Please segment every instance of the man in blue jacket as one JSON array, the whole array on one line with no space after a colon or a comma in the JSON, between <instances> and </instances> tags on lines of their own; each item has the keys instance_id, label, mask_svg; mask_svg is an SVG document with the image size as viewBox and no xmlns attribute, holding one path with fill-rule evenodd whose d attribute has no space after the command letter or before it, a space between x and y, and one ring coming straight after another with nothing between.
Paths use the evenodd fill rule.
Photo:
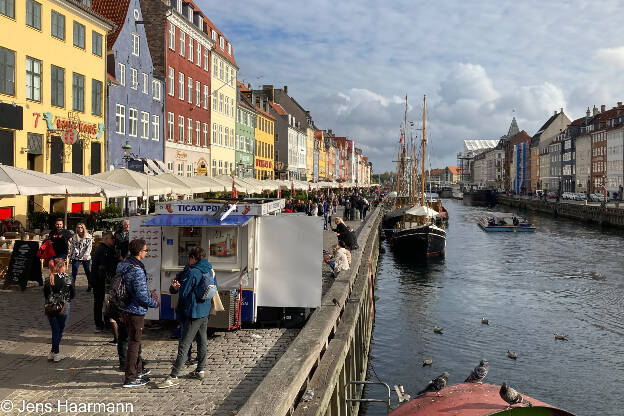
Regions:
<instances>
[{"instance_id":1,"label":"man in blue jacket","mask_svg":"<svg viewBox=\"0 0 624 416\"><path fill-rule=\"evenodd\" d=\"M128 340L126 358L125 379L123 387L135 387L145 385L147 381L140 356L141 340L145 316L148 308L156 308L160 306L155 290L150 294L147 284L145 267L142 261L145 257L147 252L146 242L142 239L134 239L129 244L129 255L126 260L117 265L116 274L124 276L126 288L131 300L129 304L122 310L122 319L127 332Z\"/></svg>"},{"instance_id":2,"label":"man in blue jacket","mask_svg":"<svg viewBox=\"0 0 624 416\"><path fill-rule=\"evenodd\" d=\"M197 368L189 376L200 380L204 378L204 371L207 349L207 334L208 318L211 308L211 300L217 290L216 284L210 263L206 259L206 251L200 247L193 247L188 252L189 259L188 266L185 270L186 275L172 282L173 288L179 291L178 310L184 318L182 337L179 342L177 358L172 368L170 376L156 386L160 388L167 388L179 384L178 375L187 358L189 349L193 340L198 334ZM204 279L205 275L209 279Z\"/></svg>"}]
</instances>

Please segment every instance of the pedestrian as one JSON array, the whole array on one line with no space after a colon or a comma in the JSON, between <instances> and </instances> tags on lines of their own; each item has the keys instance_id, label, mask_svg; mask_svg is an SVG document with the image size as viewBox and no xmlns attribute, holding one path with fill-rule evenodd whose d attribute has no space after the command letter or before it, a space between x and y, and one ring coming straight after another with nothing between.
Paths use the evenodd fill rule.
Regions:
<instances>
[{"instance_id":1,"label":"pedestrian","mask_svg":"<svg viewBox=\"0 0 624 416\"><path fill-rule=\"evenodd\" d=\"M331 228L331 208L329 203L326 199L323 203L323 207L324 225L324 230L327 230L328 223L328 219Z\"/></svg>"},{"instance_id":2,"label":"pedestrian","mask_svg":"<svg viewBox=\"0 0 624 416\"><path fill-rule=\"evenodd\" d=\"M362 197L361 199L362 209L361 220L362 222L365 220L367 212L370 206L370 204L366 198Z\"/></svg>"},{"instance_id":3,"label":"pedestrian","mask_svg":"<svg viewBox=\"0 0 624 416\"><path fill-rule=\"evenodd\" d=\"M351 202L349 198L346 198L344 202L345 209L344 210L344 219L345 221L349 221L351 218Z\"/></svg>"},{"instance_id":4,"label":"pedestrian","mask_svg":"<svg viewBox=\"0 0 624 416\"><path fill-rule=\"evenodd\" d=\"M114 247L114 238L113 233L109 231L103 234L101 242L97 247L93 255L91 273L91 283L93 290L94 303L93 312L96 333L103 332L105 325L104 317L113 325L113 330L114 344L117 345L117 328L116 321L110 322L111 316L103 317L103 306L108 285L110 290L110 284L115 275L117 264L117 254Z\"/></svg>"},{"instance_id":5,"label":"pedestrian","mask_svg":"<svg viewBox=\"0 0 624 416\"><path fill-rule=\"evenodd\" d=\"M344 241L345 247L350 250L354 250L359 248L357 244L357 240L354 233L348 228L341 218L337 217L334 220L337 228L332 228L332 231L337 232L338 242Z\"/></svg>"},{"instance_id":6,"label":"pedestrian","mask_svg":"<svg viewBox=\"0 0 624 416\"><path fill-rule=\"evenodd\" d=\"M60 362L64 357L60 352L59 348L65 326L69 317L70 309L70 302L75 294L71 279L66 273L66 263L64 258L55 258L51 263L51 272L49 277L44 284L45 311L50 325L52 334L51 341L51 351L47 357L48 361Z\"/></svg>"},{"instance_id":7,"label":"pedestrian","mask_svg":"<svg viewBox=\"0 0 624 416\"><path fill-rule=\"evenodd\" d=\"M64 228L64 222L62 218L57 218L55 222L55 229L49 233L48 238L52 241L52 245L55 253L55 258L61 258L66 260L68 256L69 246L69 242L72 236L69 230Z\"/></svg>"},{"instance_id":8,"label":"pedestrian","mask_svg":"<svg viewBox=\"0 0 624 416\"><path fill-rule=\"evenodd\" d=\"M87 291L89 292L92 288L91 284L90 271L92 244L93 240L91 235L88 232L85 224L81 222L77 224L75 233L70 240L69 260L70 260L72 267L72 286L75 286L75 282L79 267L82 264L88 283Z\"/></svg>"},{"instance_id":9,"label":"pedestrian","mask_svg":"<svg viewBox=\"0 0 624 416\"><path fill-rule=\"evenodd\" d=\"M333 277L337 278L340 272L345 270L349 270L350 266L350 252L346 248L345 242L341 239L338 244L333 247L333 256L325 261L331 268L333 272Z\"/></svg>"},{"instance_id":10,"label":"pedestrian","mask_svg":"<svg viewBox=\"0 0 624 416\"><path fill-rule=\"evenodd\" d=\"M350 199L351 204L350 215L350 219L351 221L355 221L359 219L357 216L358 210L358 199L357 194L353 193Z\"/></svg>"},{"instance_id":11,"label":"pedestrian","mask_svg":"<svg viewBox=\"0 0 624 416\"><path fill-rule=\"evenodd\" d=\"M194 247L189 250L188 257L188 266L182 281L174 280L171 286L179 291L179 300L184 318L183 333L179 343L177 357L170 374L162 383L158 384L157 388L167 388L179 384L178 375L187 358L192 341L198 337L197 368L190 374L191 378L202 380L205 375L204 369L206 360L207 348L207 334L208 318L211 307L211 299L217 291L216 282L211 264L206 260L206 251L200 247Z\"/></svg>"},{"instance_id":12,"label":"pedestrian","mask_svg":"<svg viewBox=\"0 0 624 416\"><path fill-rule=\"evenodd\" d=\"M125 377L123 387L131 388L147 384L148 380L145 376L149 374L148 370L143 368L143 362L140 357L141 339L145 316L148 308L156 308L161 305L154 289L150 295L147 285L145 267L142 262L147 252L146 242L142 239L134 239L128 244L129 255L124 261L118 264L116 274L124 276L124 283L130 298L129 304L121 310L121 318L124 324L127 337L127 349L125 363ZM119 336L121 342L122 335L121 330Z\"/></svg>"},{"instance_id":13,"label":"pedestrian","mask_svg":"<svg viewBox=\"0 0 624 416\"><path fill-rule=\"evenodd\" d=\"M129 236L130 223L127 219L122 221L122 227L115 232L114 237L116 254L117 252L118 261L122 261L126 258L128 254Z\"/></svg>"}]
</instances>

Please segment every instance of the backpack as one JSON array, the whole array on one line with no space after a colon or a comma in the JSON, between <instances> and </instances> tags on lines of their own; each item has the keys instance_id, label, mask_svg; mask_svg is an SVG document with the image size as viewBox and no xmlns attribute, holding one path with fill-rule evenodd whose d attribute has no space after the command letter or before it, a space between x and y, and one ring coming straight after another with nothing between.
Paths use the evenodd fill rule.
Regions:
<instances>
[{"instance_id":1,"label":"backpack","mask_svg":"<svg viewBox=\"0 0 624 416\"><path fill-rule=\"evenodd\" d=\"M61 314L65 314L67 309L66 308L66 303L63 294L59 292L60 293L51 293L47 299L44 305L44 310L47 316L57 316Z\"/></svg>"},{"instance_id":2,"label":"backpack","mask_svg":"<svg viewBox=\"0 0 624 416\"><path fill-rule=\"evenodd\" d=\"M109 293L109 300L110 306L117 308L118 310L122 310L127 307L130 303L132 299L130 294L126 286L126 281L125 276L127 272L123 274L117 275L112 279L110 292ZM132 267L138 267L137 265Z\"/></svg>"},{"instance_id":3,"label":"backpack","mask_svg":"<svg viewBox=\"0 0 624 416\"><path fill-rule=\"evenodd\" d=\"M197 299L198 302L203 302L207 300L208 295L211 288L211 286L217 286L217 283L214 270L210 269L210 273L203 273L202 275L202 279L201 283L205 285L206 288L202 296Z\"/></svg>"}]
</instances>

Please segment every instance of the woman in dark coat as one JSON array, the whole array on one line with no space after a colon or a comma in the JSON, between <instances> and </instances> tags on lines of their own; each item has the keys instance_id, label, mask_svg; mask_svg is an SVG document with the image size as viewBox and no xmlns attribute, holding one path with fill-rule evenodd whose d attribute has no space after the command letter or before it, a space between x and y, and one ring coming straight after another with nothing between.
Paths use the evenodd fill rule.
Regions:
<instances>
[{"instance_id":1,"label":"woman in dark coat","mask_svg":"<svg viewBox=\"0 0 624 416\"><path fill-rule=\"evenodd\" d=\"M350 250L354 250L359 248L358 246L356 237L353 231L348 228L341 218L335 217L334 221L337 227L331 229L338 234L338 242L343 241L346 247Z\"/></svg>"},{"instance_id":2,"label":"woman in dark coat","mask_svg":"<svg viewBox=\"0 0 624 416\"><path fill-rule=\"evenodd\" d=\"M44 297L46 303L53 303L64 304L59 313L46 313L50 324L52 333L51 346L51 351L48 356L48 361L59 362L65 357L59 353L59 347L64 329L70 312L70 300L74 297L75 293L71 277L66 274L66 266L65 259L61 258L57 258L50 262L51 270L50 276L46 281L44 287Z\"/></svg>"}]
</instances>

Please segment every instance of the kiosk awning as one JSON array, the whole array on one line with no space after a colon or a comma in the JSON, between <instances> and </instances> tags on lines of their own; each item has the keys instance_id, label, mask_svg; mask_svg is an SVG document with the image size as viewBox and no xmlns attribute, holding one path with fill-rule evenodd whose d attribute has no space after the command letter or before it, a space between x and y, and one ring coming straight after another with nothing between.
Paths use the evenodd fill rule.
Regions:
<instances>
[{"instance_id":1,"label":"kiosk awning","mask_svg":"<svg viewBox=\"0 0 624 416\"><path fill-rule=\"evenodd\" d=\"M231 215L227 217L222 221L210 215L199 215L177 214L160 214L142 224L142 226L240 226L244 225L252 218L251 216Z\"/></svg>"}]
</instances>

